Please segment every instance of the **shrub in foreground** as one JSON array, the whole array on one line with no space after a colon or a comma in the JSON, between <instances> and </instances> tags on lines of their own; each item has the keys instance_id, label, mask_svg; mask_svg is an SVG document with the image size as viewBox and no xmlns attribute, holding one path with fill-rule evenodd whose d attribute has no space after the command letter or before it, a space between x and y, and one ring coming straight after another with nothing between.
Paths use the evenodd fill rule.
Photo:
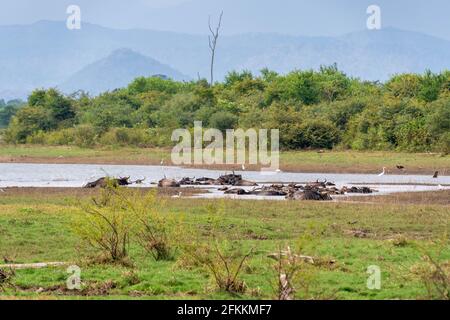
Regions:
<instances>
[{"instance_id":1,"label":"shrub in foreground","mask_svg":"<svg viewBox=\"0 0 450 320\"><path fill-rule=\"evenodd\" d=\"M75 231L89 248L98 252L109 262L126 262L129 257L129 246L134 243L138 244L149 254L153 256L155 260L168 260L173 258L180 238L183 233L181 230L182 226L179 219L172 215L161 213L163 206L163 202L157 199L155 192L144 192L140 190L119 187L109 180L106 187L102 191L100 197L94 199L89 203L83 206L83 211L77 220L75 226Z\"/></svg>"}]
</instances>

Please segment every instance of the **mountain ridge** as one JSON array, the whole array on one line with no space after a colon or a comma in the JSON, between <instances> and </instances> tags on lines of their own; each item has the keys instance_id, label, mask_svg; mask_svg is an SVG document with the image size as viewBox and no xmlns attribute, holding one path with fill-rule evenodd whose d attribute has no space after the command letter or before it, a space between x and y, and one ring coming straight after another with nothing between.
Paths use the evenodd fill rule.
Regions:
<instances>
[{"instance_id":1,"label":"mountain ridge","mask_svg":"<svg viewBox=\"0 0 450 320\"><path fill-rule=\"evenodd\" d=\"M14 98L24 96L35 88L54 86L62 84L89 65L109 56L112 52L121 48L128 48L161 63L191 78L207 77L209 73L209 52L207 35L193 35L173 32L142 29L112 29L94 24L83 23L81 30L69 31L64 22L43 20L30 25L0 26L0 42L9 44L0 48L0 98ZM405 72L421 73L428 69L436 72L449 68L450 54L450 41L425 34L392 28L387 28L376 31L357 31L336 37L326 36L297 36L272 33L249 33L219 37L215 73L215 79L222 80L229 71L247 69L255 73L265 67L281 73L285 73L297 69L316 69L322 65L337 63L338 67L348 75L366 80L376 80L385 81L393 74Z\"/></svg>"},{"instance_id":2,"label":"mountain ridge","mask_svg":"<svg viewBox=\"0 0 450 320\"><path fill-rule=\"evenodd\" d=\"M127 85L136 78L142 76L148 77L153 76L163 75L174 80L180 81L189 80L189 77L181 73L167 65L161 63L156 60L146 56L127 48L121 48L114 51L108 56L88 65L70 77L57 87L66 93L71 93L80 90L87 92L93 95L123 87Z\"/></svg>"}]
</instances>

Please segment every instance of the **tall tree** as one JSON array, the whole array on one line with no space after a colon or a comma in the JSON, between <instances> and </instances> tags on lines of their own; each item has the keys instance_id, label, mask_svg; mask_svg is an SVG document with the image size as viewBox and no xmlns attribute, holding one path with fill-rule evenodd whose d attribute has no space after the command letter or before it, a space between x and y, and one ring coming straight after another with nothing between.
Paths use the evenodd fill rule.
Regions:
<instances>
[{"instance_id":1,"label":"tall tree","mask_svg":"<svg viewBox=\"0 0 450 320\"><path fill-rule=\"evenodd\" d=\"M215 57L217 42L219 37L219 33L221 26L223 14L223 10L220 15L218 25L214 28L212 27L211 22L211 17L209 16L208 24L211 35L210 34L208 38L209 42L209 47L211 51L211 55L210 76L210 84L213 85L214 77L214 65Z\"/></svg>"}]
</instances>

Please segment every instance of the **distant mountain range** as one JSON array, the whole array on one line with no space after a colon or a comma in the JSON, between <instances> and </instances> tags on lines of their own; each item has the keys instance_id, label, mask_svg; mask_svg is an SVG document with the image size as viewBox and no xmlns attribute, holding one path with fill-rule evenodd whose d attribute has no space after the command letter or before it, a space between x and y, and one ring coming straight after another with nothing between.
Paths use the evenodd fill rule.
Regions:
<instances>
[{"instance_id":1,"label":"distant mountain range","mask_svg":"<svg viewBox=\"0 0 450 320\"><path fill-rule=\"evenodd\" d=\"M162 76L181 81L191 79L187 76L182 74L176 70L153 59L137 53L129 49L119 49L114 51L107 57L89 65L68 78L68 79L58 86L63 92L74 92L78 90L83 90L91 94L96 95L105 91L126 86L136 78L140 76Z\"/></svg>"},{"instance_id":2,"label":"distant mountain range","mask_svg":"<svg viewBox=\"0 0 450 320\"><path fill-rule=\"evenodd\" d=\"M84 23L81 30L68 30L63 22L42 21L31 25L0 26L0 39L3 44L0 48L0 98L8 99L26 96L33 88L58 86L67 92L83 89L95 94L104 90L111 90L125 85L135 77L162 74L177 80L209 76L209 52L207 36L147 30L117 30ZM298 69L308 69L337 63L339 68L351 76L369 80L385 80L395 73L409 72L438 71L450 68L450 41L418 33L388 28L378 31L361 31L337 37L307 37L272 34L246 34L220 37L217 50L216 79L221 80L229 71L246 69L256 72L265 67L283 73Z\"/></svg>"}]
</instances>

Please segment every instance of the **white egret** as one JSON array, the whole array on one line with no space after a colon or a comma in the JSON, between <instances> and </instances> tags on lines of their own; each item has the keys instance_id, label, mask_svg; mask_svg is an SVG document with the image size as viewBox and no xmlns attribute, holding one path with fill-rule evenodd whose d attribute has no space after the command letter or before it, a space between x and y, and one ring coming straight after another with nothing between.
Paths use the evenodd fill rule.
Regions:
<instances>
[{"instance_id":1,"label":"white egret","mask_svg":"<svg viewBox=\"0 0 450 320\"><path fill-rule=\"evenodd\" d=\"M383 172L378 175L379 176L384 176L386 173L386 167L383 167Z\"/></svg>"}]
</instances>

